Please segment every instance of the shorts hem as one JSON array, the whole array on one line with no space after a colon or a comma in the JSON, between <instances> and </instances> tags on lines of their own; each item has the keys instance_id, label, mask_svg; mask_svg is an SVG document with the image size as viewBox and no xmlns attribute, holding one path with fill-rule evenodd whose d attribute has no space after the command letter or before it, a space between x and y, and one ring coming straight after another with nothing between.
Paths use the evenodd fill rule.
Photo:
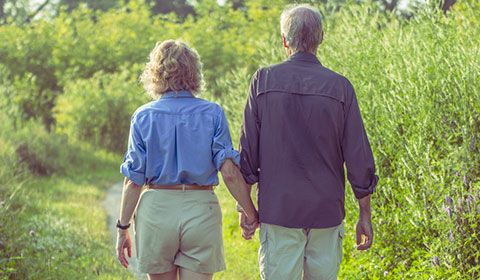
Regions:
<instances>
[{"instance_id":1,"label":"shorts hem","mask_svg":"<svg viewBox=\"0 0 480 280\"><path fill-rule=\"evenodd\" d=\"M211 274L226 270L226 266L225 264L208 268L207 268L189 263L181 262L183 263L175 263L176 266L183 268L196 273Z\"/></svg>"},{"instance_id":2,"label":"shorts hem","mask_svg":"<svg viewBox=\"0 0 480 280\"><path fill-rule=\"evenodd\" d=\"M154 264L144 265L138 263L137 271L140 273L153 274L159 274L168 272L173 270L176 266L174 265L172 265L167 268L163 265Z\"/></svg>"}]
</instances>

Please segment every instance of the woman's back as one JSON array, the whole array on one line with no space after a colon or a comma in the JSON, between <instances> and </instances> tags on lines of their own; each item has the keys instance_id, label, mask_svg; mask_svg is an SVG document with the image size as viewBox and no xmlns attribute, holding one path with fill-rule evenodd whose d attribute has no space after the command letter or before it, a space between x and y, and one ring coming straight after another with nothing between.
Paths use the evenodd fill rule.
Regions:
<instances>
[{"instance_id":1,"label":"woman's back","mask_svg":"<svg viewBox=\"0 0 480 280\"><path fill-rule=\"evenodd\" d=\"M128 150L125 156L125 160L121 167L122 172L139 185L147 184L164 185L188 184L201 185L218 185L217 171L225 158L234 158L238 163L238 153L233 149L225 115L221 107L214 103L195 97L188 91L182 91L176 92L172 91L164 94L157 100L144 105L137 110L133 116L132 120Z\"/></svg>"}]
</instances>

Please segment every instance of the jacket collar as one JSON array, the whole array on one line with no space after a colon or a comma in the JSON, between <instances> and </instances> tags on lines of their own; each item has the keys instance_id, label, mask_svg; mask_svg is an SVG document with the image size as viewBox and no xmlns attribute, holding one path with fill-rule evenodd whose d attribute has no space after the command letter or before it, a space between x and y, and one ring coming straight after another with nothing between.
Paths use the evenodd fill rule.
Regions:
<instances>
[{"instance_id":1,"label":"jacket collar","mask_svg":"<svg viewBox=\"0 0 480 280\"><path fill-rule=\"evenodd\" d=\"M288 61L304 61L312 63L316 63L321 65L321 64L317 57L313 54L309 52L306 52L300 51L291 55L288 59Z\"/></svg>"}]
</instances>

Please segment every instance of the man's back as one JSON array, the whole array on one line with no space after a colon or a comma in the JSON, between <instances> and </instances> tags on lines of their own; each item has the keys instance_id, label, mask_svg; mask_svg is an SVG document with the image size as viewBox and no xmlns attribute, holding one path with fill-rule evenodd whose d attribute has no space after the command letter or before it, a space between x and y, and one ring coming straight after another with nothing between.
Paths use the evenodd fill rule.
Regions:
<instances>
[{"instance_id":1,"label":"man's back","mask_svg":"<svg viewBox=\"0 0 480 280\"><path fill-rule=\"evenodd\" d=\"M352 85L346 78L322 66L313 54L306 52L298 52L285 62L258 70L252 80L250 97L245 112L244 129L241 140L242 172L249 184L259 183L258 203L261 222L295 228L324 228L340 225L345 215L344 206L345 187L343 163L347 163L349 179L358 198L372 192L377 180L375 175L373 157L363 125Z\"/></svg>"}]
</instances>

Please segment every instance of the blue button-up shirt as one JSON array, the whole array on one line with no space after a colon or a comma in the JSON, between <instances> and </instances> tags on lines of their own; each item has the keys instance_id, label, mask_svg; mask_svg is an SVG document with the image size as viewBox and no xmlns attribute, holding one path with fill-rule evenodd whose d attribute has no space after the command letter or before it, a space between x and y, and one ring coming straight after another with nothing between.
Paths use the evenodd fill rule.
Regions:
<instances>
[{"instance_id":1,"label":"blue button-up shirt","mask_svg":"<svg viewBox=\"0 0 480 280\"><path fill-rule=\"evenodd\" d=\"M120 168L121 173L138 185L151 184L165 185L182 184L209 185L218 185L218 171L226 158L230 158L239 166L239 154L233 148L225 113L219 105L193 96L190 92L186 91L175 92L171 91L162 95L160 99L141 106L132 116L128 147L123 163Z\"/></svg>"}]
</instances>

